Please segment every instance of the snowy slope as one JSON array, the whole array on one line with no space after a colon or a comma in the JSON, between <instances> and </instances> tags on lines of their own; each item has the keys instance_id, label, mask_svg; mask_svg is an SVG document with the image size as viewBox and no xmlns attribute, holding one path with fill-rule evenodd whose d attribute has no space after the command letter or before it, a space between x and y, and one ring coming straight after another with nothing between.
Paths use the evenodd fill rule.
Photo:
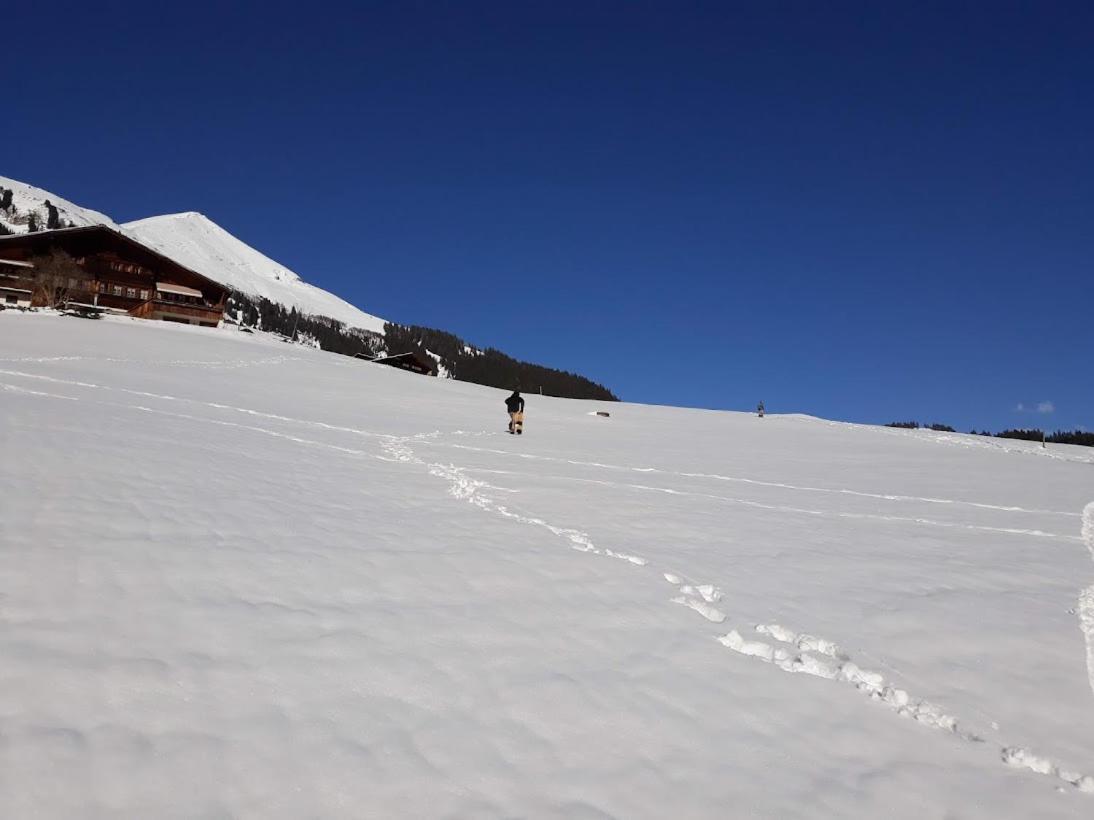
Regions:
<instances>
[{"instance_id":1,"label":"snowy slope","mask_svg":"<svg viewBox=\"0 0 1094 820\"><path fill-rule=\"evenodd\" d=\"M184 265L236 290L263 297L290 307L294 306L305 313L321 315L339 320L350 326L382 333L384 320L362 311L335 295L303 281L297 274L244 243L200 213L181 213L148 218L123 224L124 231L135 239Z\"/></svg>"},{"instance_id":2,"label":"snowy slope","mask_svg":"<svg viewBox=\"0 0 1094 820\"><path fill-rule=\"evenodd\" d=\"M70 222L76 227L82 227L100 224L119 229L118 225L105 215L96 211L82 207L42 189L0 175L0 187L12 190L14 211L10 212L0 210L0 223L13 233L23 233L27 231L28 225L27 219L30 213L36 214L40 226L44 229L47 223L47 210L44 204L47 200L58 209L60 221L67 227Z\"/></svg>"},{"instance_id":3,"label":"snowy slope","mask_svg":"<svg viewBox=\"0 0 1094 820\"><path fill-rule=\"evenodd\" d=\"M801 416L755 416L612 403L608 420L590 414L601 405L529 396L525 436L508 437L501 391L408 373L231 332L124 320L89 322L8 311L0 323L0 817L469 817L1088 818L1093 816L1094 676L1094 505L1094 450L841 424Z\"/></svg>"}]
</instances>

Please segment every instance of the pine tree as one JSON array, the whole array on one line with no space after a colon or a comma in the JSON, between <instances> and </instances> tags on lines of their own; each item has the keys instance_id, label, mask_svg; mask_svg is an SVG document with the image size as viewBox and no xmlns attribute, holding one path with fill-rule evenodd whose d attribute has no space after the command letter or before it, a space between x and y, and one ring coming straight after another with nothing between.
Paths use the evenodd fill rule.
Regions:
<instances>
[{"instance_id":1,"label":"pine tree","mask_svg":"<svg viewBox=\"0 0 1094 820\"><path fill-rule=\"evenodd\" d=\"M28 217L28 233L37 232L39 229L39 227L36 213L31 212Z\"/></svg>"},{"instance_id":2,"label":"pine tree","mask_svg":"<svg viewBox=\"0 0 1094 820\"><path fill-rule=\"evenodd\" d=\"M11 189L7 189L0 187L0 209L7 211L10 211L12 207L13 197L13 192Z\"/></svg>"},{"instance_id":3,"label":"pine tree","mask_svg":"<svg viewBox=\"0 0 1094 820\"><path fill-rule=\"evenodd\" d=\"M59 216L58 209L47 199L44 204L47 210L47 230L53 230L62 227Z\"/></svg>"}]
</instances>

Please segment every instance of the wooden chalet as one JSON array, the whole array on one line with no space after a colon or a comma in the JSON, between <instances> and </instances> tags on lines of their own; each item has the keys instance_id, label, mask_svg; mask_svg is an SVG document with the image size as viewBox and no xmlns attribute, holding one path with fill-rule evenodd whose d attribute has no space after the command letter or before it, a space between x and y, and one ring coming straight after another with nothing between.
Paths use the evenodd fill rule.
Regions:
<instances>
[{"instance_id":1,"label":"wooden chalet","mask_svg":"<svg viewBox=\"0 0 1094 820\"><path fill-rule=\"evenodd\" d=\"M141 318L215 327L221 321L229 292L227 288L106 226L90 226L0 237L0 304L8 300L7 292L30 292L32 305L43 304L36 285L35 260L57 250L63 251L73 258L81 274L70 277L67 282L67 301L103 310L120 311Z\"/></svg>"},{"instance_id":2,"label":"wooden chalet","mask_svg":"<svg viewBox=\"0 0 1094 820\"><path fill-rule=\"evenodd\" d=\"M424 375L436 376L437 372L436 362L428 356L416 351L373 358L359 353L356 357L372 362L390 366Z\"/></svg>"},{"instance_id":3,"label":"wooden chalet","mask_svg":"<svg viewBox=\"0 0 1094 820\"><path fill-rule=\"evenodd\" d=\"M0 258L0 307L30 308L32 302L34 290L30 283L24 280L33 273L33 265L27 262L11 259Z\"/></svg>"}]
</instances>

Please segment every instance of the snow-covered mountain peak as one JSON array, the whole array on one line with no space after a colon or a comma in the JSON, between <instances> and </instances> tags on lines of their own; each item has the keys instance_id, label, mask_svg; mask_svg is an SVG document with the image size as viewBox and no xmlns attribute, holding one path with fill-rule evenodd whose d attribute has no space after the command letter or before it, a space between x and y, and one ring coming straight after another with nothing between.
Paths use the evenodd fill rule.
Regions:
<instances>
[{"instance_id":1,"label":"snow-covered mountain peak","mask_svg":"<svg viewBox=\"0 0 1094 820\"><path fill-rule=\"evenodd\" d=\"M194 220L207 222L216 227L220 227L215 225L205 214L197 211L187 211L173 214L168 214L153 218L159 219Z\"/></svg>"},{"instance_id":2,"label":"snow-covered mountain peak","mask_svg":"<svg viewBox=\"0 0 1094 820\"><path fill-rule=\"evenodd\" d=\"M79 206L50 192L16 180L0 176L0 208L0 223L9 233L27 233L33 221L38 229L48 228L50 221L50 207L56 210L57 227L81 227L102 224L119 230L118 225L109 217L99 212ZM11 191L10 201L5 208L2 204L9 199L4 191Z\"/></svg>"},{"instance_id":3,"label":"snow-covered mountain peak","mask_svg":"<svg viewBox=\"0 0 1094 820\"><path fill-rule=\"evenodd\" d=\"M202 214L195 211L157 216L126 223L120 228L131 237L186 266L236 290L297 308L303 312L337 319L349 326L382 333L384 320L362 311L335 295L307 283L295 272L251 247Z\"/></svg>"},{"instance_id":4,"label":"snow-covered mountain peak","mask_svg":"<svg viewBox=\"0 0 1094 820\"><path fill-rule=\"evenodd\" d=\"M257 276L275 281L299 281L300 277L294 272L243 242L200 212L193 211L151 217L126 223L122 227L125 232L142 242L163 252L186 249L188 253L196 253L241 274L241 283Z\"/></svg>"}]
</instances>

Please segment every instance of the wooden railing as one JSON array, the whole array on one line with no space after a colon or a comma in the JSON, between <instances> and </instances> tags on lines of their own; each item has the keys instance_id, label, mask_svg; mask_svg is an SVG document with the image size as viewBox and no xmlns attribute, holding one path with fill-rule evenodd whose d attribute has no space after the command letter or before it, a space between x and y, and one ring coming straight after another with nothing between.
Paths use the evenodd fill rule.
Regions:
<instances>
[{"instance_id":1,"label":"wooden railing","mask_svg":"<svg viewBox=\"0 0 1094 820\"><path fill-rule=\"evenodd\" d=\"M222 317L222 311L206 306L191 305L170 301L149 299L130 311L131 315L141 318L152 319L157 312L173 314L179 316L184 316L211 323L219 322Z\"/></svg>"}]
</instances>

